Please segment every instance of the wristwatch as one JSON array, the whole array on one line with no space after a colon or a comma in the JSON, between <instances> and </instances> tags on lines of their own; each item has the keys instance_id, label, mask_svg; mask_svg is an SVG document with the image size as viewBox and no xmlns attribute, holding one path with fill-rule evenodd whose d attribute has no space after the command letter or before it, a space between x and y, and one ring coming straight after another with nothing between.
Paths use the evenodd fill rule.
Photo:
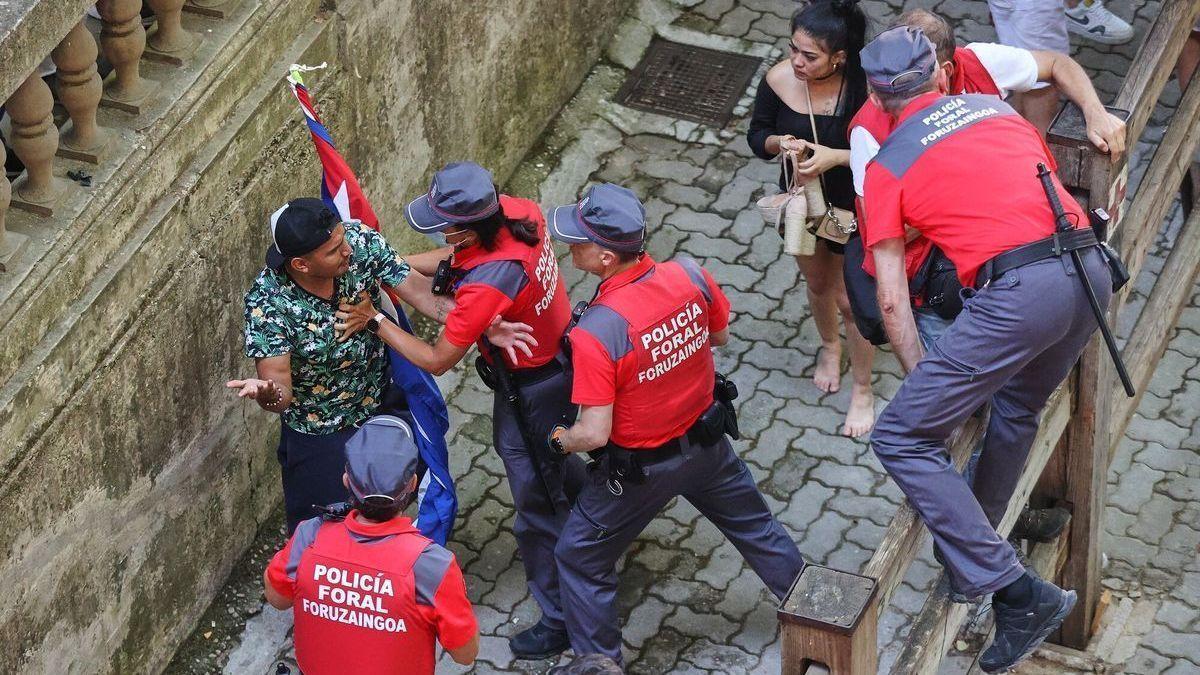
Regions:
<instances>
[{"instance_id":1,"label":"wristwatch","mask_svg":"<svg viewBox=\"0 0 1200 675\"><path fill-rule=\"evenodd\" d=\"M561 424L555 426L550 432L548 440L548 444L552 450L561 455L566 455L567 453L562 443L560 432L568 428Z\"/></svg>"},{"instance_id":2,"label":"wristwatch","mask_svg":"<svg viewBox=\"0 0 1200 675\"><path fill-rule=\"evenodd\" d=\"M385 314L380 312L366 322L366 329L370 332L374 334L378 332L380 326L387 318Z\"/></svg>"}]
</instances>

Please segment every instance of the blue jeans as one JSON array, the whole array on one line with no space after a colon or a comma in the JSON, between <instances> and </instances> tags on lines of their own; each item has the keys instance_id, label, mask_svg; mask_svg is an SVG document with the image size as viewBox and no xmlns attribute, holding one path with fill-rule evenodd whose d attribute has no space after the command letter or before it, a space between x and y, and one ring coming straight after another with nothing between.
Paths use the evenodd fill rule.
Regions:
<instances>
[{"instance_id":1,"label":"blue jeans","mask_svg":"<svg viewBox=\"0 0 1200 675\"><path fill-rule=\"evenodd\" d=\"M954 319L945 319L932 310L924 307L913 307L913 313L918 334L925 349L929 350L942 336L953 323Z\"/></svg>"}]
</instances>

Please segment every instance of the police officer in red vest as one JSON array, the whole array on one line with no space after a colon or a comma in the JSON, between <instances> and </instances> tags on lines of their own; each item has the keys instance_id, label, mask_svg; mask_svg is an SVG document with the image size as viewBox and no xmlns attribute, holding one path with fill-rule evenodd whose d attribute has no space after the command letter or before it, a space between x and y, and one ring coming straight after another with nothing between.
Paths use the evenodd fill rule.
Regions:
<instances>
[{"instance_id":1,"label":"police officer in red vest","mask_svg":"<svg viewBox=\"0 0 1200 675\"><path fill-rule=\"evenodd\" d=\"M560 653L569 646L564 626L554 548L569 511L568 485L582 481L583 463L577 458L564 459L549 451L544 439L553 425L575 414L570 402L570 380L560 342L570 318L569 300L539 206L531 201L497 193L490 172L474 162L451 163L435 174L428 192L409 203L404 213L410 225L420 233L444 233L449 247L406 257L414 271L401 289L406 300L446 326L433 346L424 342L377 314L373 325L381 338L417 366L438 375L460 362L474 343L479 345L482 361L477 363L496 392L493 413L493 441L506 469L516 511L514 531L529 586L542 611L540 622L510 638L510 647L517 658L541 659ZM499 319L525 328L524 340L508 344L508 362L496 363L486 331ZM505 368L517 396L521 418L492 375L497 368ZM434 286L445 286L448 296L434 293Z\"/></svg>"},{"instance_id":2,"label":"police officer in red vest","mask_svg":"<svg viewBox=\"0 0 1200 675\"><path fill-rule=\"evenodd\" d=\"M307 675L412 673L433 675L435 668L435 640L458 664L471 665L478 652L478 627L454 554L420 534L410 519L400 514L416 498L418 453L409 425L396 416L376 416L367 421L345 444L346 465L343 480L349 492L352 509L343 519L326 515L301 522L285 547L274 556L263 575L267 602L279 609L293 608L296 657L301 671Z\"/></svg>"},{"instance_id":3,"label":"police officer in red vest","mask_svg":"<svg viewBox=\"0 0 1200 675\"><path fill-rule=\"evenodd\" d=\"M986 517L987 506L1009 502L1036 433L1040 411L1075 363L1098 324L1071 257L1074 250L1103 310L1111 297L1112 277L1083 210L1051 173L1050 186L1074 228L1058 232L1056 215L1039 177L1039 164L1055 165L1038 131L997 97L979 95L945 96L938 91L934 47L919 28L899 27L883 32L861 52L872 98L898 121L866 171L864 243L873 254L877 272L879 302L892 346L908 375L876 424L871 440L875 453L929 527L955 585L969 597L992 593L997 637L979 661L986 672L1004 671L1032 652L1074 607L1075 595L1029 573ZM927 237L953 260L964 288L965 307L946 333L923 354L913 321L904 266L904 237L907 224ZM989 478L974 493L952 463L945 447L951 432L989 400L992 409L977 472Z\"/></svg>"},{"instance_id":4,"label":"police officer in red vest","mask_svg":"<svg viewBox=\"0 0 1200 675\"><path fill-rule=\"evenodd\" d=\"M1054 85L1084 113L1088 137L1099 151L1118 156L1125 150L1126 135L1124 122L1106 110L1085 70L1068 55L1050 51L1034 51L995 43L974 43L963 46L956 46L953 26L944 17L924 9L913 9L902 14L894 25L920 28L934 45L938 63L937 77L942 91L949 94L984 94L1006 98L1012 93L1027 91L1047 83ZM869 98L849 124L850 164L858 197L862 199L866 168L895 126L895 118ZM953 319L953 310L959 307L954 298L943 298L951 307L939 312L938 300L921 296L922 289L913 288L914 300L920 305L915 313L917 327L923 341L929 343L942 335ZM932 270L925 266L933 247L929 239L911 231L905 251L906 272L911 282L921 272L926 279ZM875 271L872 257L866 256L863 267L872 277ZM860 208L860 229L868 228ZM943 256L936 256L937 261L945 260Z\"/></svg>"},{"instance_id":5,"label":"police officer in red vest","mask_svg":"<svg viewBox=\"0 0 1200 675\"><path fill-rule=\"evenodd\" d=\"M1105 109L1084 69L1066 54L1025 49L1001 44L977 43L957 47L952 24L945 17L925 9L912 9L902 14L893 25L920 28L934 45L938 65L937 78L940 91L949 94L986 94L1006 99L1011 93L1028 91L1047 82L1055 86L1084 113L1088 137L1099 151L1118 156L1125 150L1125 123ZM905 249L905 267L914 304L913 312L919 336L926 347L943 335L961 308L952 265L927 237L908 230ZM896 124L896 119L869 98L850 123L851 167L861 204L866 168ZM1025 509L1012 529L1011 538L1050 541L1065 529L1070 513L1063 508ZM1006 502L984 510L993 524L998 524ZM862 268L873 277L875 273L873 257L865 256ZM864 214L860 214L860 234L868 229ZM967 476L974 474L974 459L968 466Z\"/></svg>"},{"instance_id":6,"label":"police officer in red vest","mask_svg":"<svg viewBox=\"0 0 1200 675\"><path fill-rule=\"evenodd\" d=\"M725 430L735 428L730 395L714 400L715 375L712 347L728 341L729 301L709 274L688 257L659 264L644 252L644 209L632 191L611 183L591 187L580 202L553 211L551 235L570 245L574 266L601 278L595 298L569 334L574 372L572 400L581 406L577 423L555 428L550 443L560 453L599 451L556 548L570 641L576 654L600 653L621 662L621 640L615 601L617 586L616 563L634 539L673 497L683 496L730 538L775 596L784 596L804 564L798 548L769 510L746 465L734 454Z\"/></svg>"}]
</instances>

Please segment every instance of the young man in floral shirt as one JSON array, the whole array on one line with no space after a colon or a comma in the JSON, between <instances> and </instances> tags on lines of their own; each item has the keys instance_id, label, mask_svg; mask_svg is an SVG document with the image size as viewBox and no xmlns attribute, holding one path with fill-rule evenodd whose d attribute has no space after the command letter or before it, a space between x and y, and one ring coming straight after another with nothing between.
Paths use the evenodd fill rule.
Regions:
<instances>
[{"instance_id":1,"label":"young man in floral shirt","mask_svg":"<svg viewBox=\"0 0 1200 675\"><path fill-rule=\"evenodd\" d=\"M264 410L281 414L281 434L278 450L289 531L314 514L312 506L344 501L347 495L341 480L345 442L366 419L377 414L405 409L402 392L391 390L387 355L371 324L339 311L339 304L369 302L379 307L380 284L399 287L409 275L410 267L376 231L356 221L342 222L320 199L304 198L289 201L271 216L272 245L268 248L266 265L245 296L245 354L255 359L257 378L228 382L244 398L253 398Z\"/></svg>"}]
</instances>

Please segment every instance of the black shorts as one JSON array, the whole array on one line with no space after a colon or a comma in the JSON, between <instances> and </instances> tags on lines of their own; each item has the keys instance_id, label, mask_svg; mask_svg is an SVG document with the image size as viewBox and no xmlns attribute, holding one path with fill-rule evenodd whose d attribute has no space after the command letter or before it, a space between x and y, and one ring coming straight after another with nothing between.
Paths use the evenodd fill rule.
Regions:
<instances>
[{"instance_id":1,"label":"black shorts","mask_svg":"<svg viewBox=\"0 0 1200 675\"><path fill-rule=\"evenodd\" d=\"M318 515L315 507L346 501L349 494L341 481L345 466L344 445L358 428L352 427L327 434L316 435L299 432L281 423L281 432L277 455L280 464L285 510L289 536L299 523Z\"/></svg>"},{"instance_id":2,"label":"black shorts","mask_svg":"<svg viewBox=\"0 0 1200 675\"><path fill-rule=\"evenodd\" d=\"M824 245L825 245L828 250L835 255L844 256L846 250L844 244L838 243L831 240L820 237L818 237L819 242Z\"/></svg>"},{"instance_id":3,"label":"black shorts","mask_svg":"<svg viewBox=\"0 0 1200 675\"><path fill-rule=\"evenodd\" d=\"M356 431L358 427L351 427L320 435L308 434L294 430L281 422L281 433L276 455L280 464L285 510L289 535L301 521L320 515L315 507L346 501L349 495L342 482L345 465L344 445ZM389 386L383 397L383 403L374 411L375 415L387 414L396 415L413 424L402 392L393 386ZM422 461L418 467L418 475L423 476L425 467Z\"/></svg>"}]
</instances>

